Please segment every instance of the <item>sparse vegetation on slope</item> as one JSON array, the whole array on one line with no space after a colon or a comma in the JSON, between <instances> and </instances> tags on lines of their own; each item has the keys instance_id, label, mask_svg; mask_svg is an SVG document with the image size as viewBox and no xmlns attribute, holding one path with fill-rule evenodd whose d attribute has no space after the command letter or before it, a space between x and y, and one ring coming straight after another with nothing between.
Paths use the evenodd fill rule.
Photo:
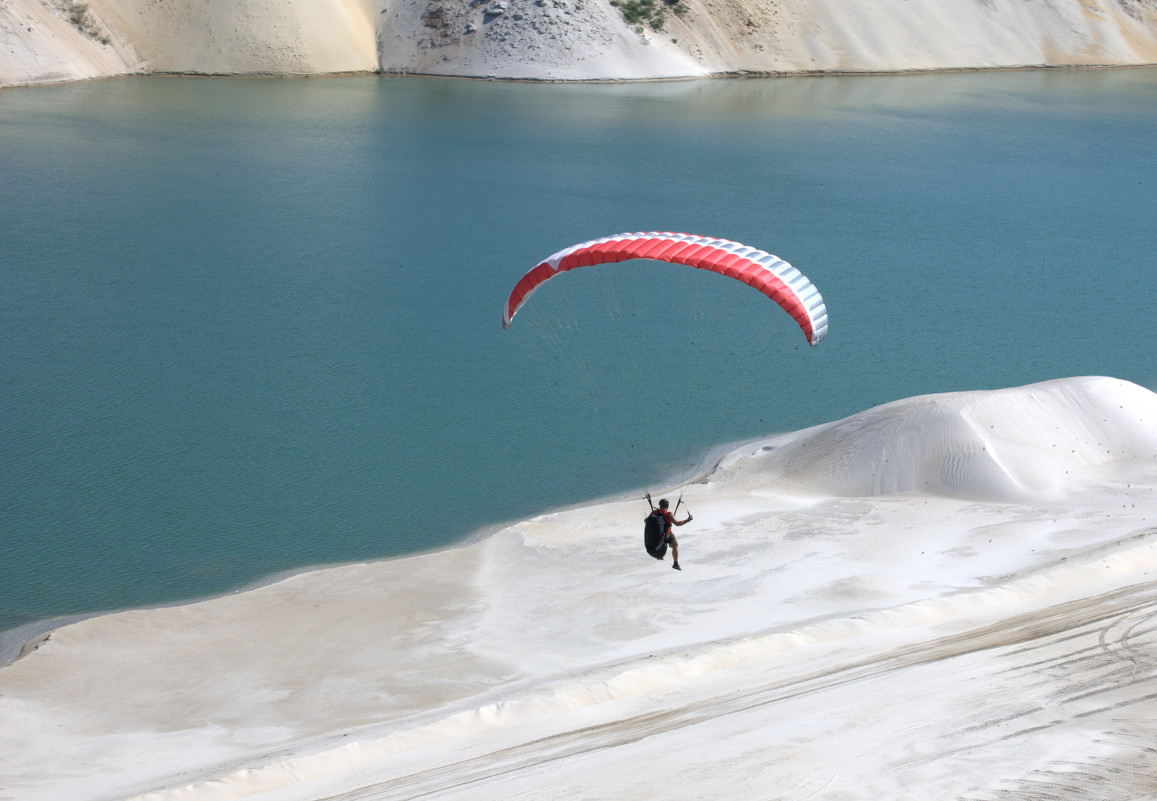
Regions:
<instances>
[{"instance_id":1,"label":"sparse vegetation on slope","mask_svg":"<svg viewBox=\"0 0 1157 801\"><path fill-rule=\"evenodd\" d=\"M65 9L68 15L68 20L87 36L105 45L110 44L110 39L99 27L89 13L89 7L87 3L69 3Z\"/></svg>"},{"instance_id":2,"label":"sparse vegetation on slope","mask_svg":"<svg viewBox=\"0 0 1157 801\"><path fill-rule=\"evenodd\" d=\"M646 24L654 30L662 30L666 20L665 14L669 11L680 17L685 13L688 7L680 0L611 0L610 4L618 8L627 24L638 25Z\"/></svg>"}]
</instances>

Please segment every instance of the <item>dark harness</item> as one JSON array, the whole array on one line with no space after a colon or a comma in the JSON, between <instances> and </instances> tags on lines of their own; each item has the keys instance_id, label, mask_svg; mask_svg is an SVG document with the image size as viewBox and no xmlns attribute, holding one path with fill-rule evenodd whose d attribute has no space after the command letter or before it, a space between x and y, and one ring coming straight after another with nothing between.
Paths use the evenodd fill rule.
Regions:
<instances>
[{"instance_id":1,"label":"dark harness","mask_svg":"<svg viewBox=\"0 0 1157 801\"><path fill-rule=\"evenodd\" d=\"M667 536L670 527L660 509L654 509L645 520L645 528L644 533L645 547L648 553L655 558L660 560L664 558L668 547Z\"/></svg>"}]
</instances>

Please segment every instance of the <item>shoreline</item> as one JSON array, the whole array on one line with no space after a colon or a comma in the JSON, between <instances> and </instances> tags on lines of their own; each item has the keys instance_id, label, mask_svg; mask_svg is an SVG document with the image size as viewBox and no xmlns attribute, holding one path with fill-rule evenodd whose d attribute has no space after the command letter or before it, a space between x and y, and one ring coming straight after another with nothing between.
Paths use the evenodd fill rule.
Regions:
<instances>
[{"instance_id":1,"label":"shoreline","mask_svg":"<svg viewBox=\"0 0 1157 801\"><path fill-rule=\"evenodd\" d=\"M491 75L462 75L446 73L380 69L360 71L293 73L259 72L252 73L160 72L141 72L0 85L0 91L71 85L105 81L160 78L222 80L310 80L381 77L532 84L585 85L656 84L738 79L767 80L800 78L897 77L916 77L932 75L1053 71L1113 71L1157 69L1157 61L1133 64L1032 64L1008 66L988 66L882 70L871 69L778 71L738 70L700 75L627 78L613 77L589 78L514 77Z\"/></svg>"},{"instance_id":2,"label":"shoreline","mask_svg":"<svg viewBox=\"0 0 1157 801\"><path fill-rule=\"evenodd\" d=\"M301 575L326 571L335 568L384 563L456 550L476 544L523 521L512 520L478 527L451 544L362 561L313 564L269 574L227 591L169 602L52 616L0 631L0 670L32 653L60 629L84 621L127 612L143 612L187 606L254 591ZM683 483L684 487L705 481L729 455L748 446L785 435L781 433L751 440L744 440L707 447L698 463L707 466L689 475ZM530 519L635 499L643 500L639 490L600 496L571 504L548 508L531 515ZM671 476L667 482L657 482L665 493L675 485L677 476Z\"/></svg>"}]
</instances>

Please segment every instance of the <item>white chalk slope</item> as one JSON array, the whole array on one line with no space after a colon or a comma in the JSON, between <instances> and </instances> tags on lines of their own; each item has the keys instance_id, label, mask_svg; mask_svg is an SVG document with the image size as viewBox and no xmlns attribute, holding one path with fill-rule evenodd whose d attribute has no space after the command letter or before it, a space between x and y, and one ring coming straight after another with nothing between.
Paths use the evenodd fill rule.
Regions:
<instances>
[{"instance_id":1,"label":"white chalk slope","mask_svg":"<svg viewBox=\"0 0 1157 801\"><path fill-rule=\"evenodd\" d=\"M681 530L683 572L645 556L640 542L645 503L632 499L545 515L453 551L303 574L258 590L177 608L114 614L65 627L0 672L0 794L28 799L394 799L623 798L840 799L1060 797L1135 798L1157 795L1157 624L1157 394L1110 378L1074 378L1009 390L931 396L895 402L831 424L741 447L683 496L696 519Z\"/></svg>"},{"instance_id":2,"label":"white chalk slope","mask_svg":"<svg viewBox=\"0 0 1157 801\"><path fill-rule=\"evenodd\" d=\"M461 76L561 80L685 77L734 72L896 71L1063 65L1132 65L1157 63L1157 0L866 0L852 4L843 0L653 0L664 21L658 28L646 21L632 26L608 0L168 0L8 0L0 6L0 86L80 79L132 73L251 74L294 75L382 71Z\"/></svg>"}]
</instances>

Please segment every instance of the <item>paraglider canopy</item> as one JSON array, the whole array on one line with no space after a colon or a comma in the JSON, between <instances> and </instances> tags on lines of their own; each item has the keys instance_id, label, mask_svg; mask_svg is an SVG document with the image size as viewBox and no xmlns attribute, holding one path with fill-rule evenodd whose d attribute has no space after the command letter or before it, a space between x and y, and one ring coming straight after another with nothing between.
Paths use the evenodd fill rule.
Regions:
<instances>
[{"instance_id":1,"label":"paraglider canopy","mask_svg":"<svg viewBox=\"0 0 1157 801\"><path fill-rule=\"evenodd\" d=\"M761 292L780 306L795 320L812 346L817 345L826 335L828 325L826 308L820 293L804 275L785 261L767 252L732 241L680 233L652 232L648 233L626 233L580 243L553 254L526 273L514 287L504 307L503 328L508 329L514 317L537 288L557 274L574 268L620 262L635 259L647 259L704 269L739 280Z\"/></svg>"}]
</instances>

